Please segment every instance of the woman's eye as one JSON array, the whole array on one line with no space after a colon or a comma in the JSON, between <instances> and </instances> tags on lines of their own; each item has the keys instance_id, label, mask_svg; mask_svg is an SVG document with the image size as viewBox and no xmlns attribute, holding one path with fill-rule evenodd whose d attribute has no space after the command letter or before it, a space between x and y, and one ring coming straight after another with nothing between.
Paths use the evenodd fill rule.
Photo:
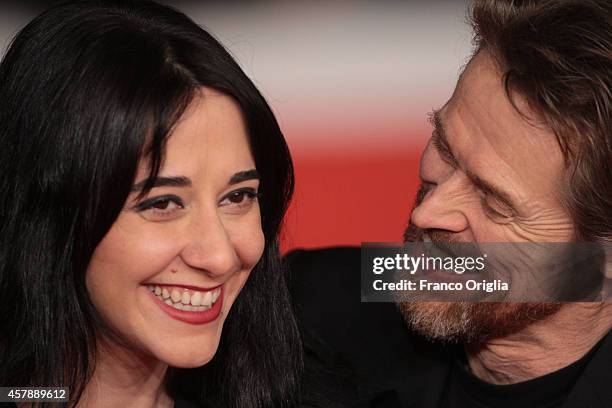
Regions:
<instances>
[{"instance_id":1,"label":"woman's eye","mask_svg":"<svg viewBox=\"0 0 612 408\"><path fill-rule=\"evenodd\" d=\"M155 203L151 205L151 208L159 209L160 210L164 210L168 208L171 203L171 201L167 200L163 200L165 201L160 201Z\"/></svg>"},{"instance_id":2,"label":"woman's eye","mask_svg":"<svg viewBox=\"0 0 612 408\"><path fill-rule=\"evenodd\" d=\"M247 207L251 205L259 196L258 192L251 188L246 188L233 191L224 196L220 202L220 206L229 206L229 205L241 207Z\"/></svg>"},{"instance_id":3,"label":"woman's eye","mask_svg":"<svg viewBox=\"0 0 612 408\"><path fill-rule=\"evenodd\" d=\"M182 201L178 196L170 195L165 196L155 197L144 201L136 205L135 208L138 212L151 216L159 218L168 216L172 216L175 212L185 208Z\"/></svg>"}]
</instances>

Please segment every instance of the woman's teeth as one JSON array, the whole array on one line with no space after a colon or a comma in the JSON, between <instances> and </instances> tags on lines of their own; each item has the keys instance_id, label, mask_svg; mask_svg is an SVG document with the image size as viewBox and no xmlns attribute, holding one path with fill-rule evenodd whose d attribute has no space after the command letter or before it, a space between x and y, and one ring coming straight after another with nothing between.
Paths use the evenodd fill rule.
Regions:
<instances>
[{"instance_id":1,"label":"woman's teeth","mask_svg":"<svg viewBox=\"0 0 612 408\"><path fill-rule=\"evenodd\" d=\"M168 305L180 310L193 311L204 311L210 309L217 300L221 291L221 287L211 291L200 292L176 287L169 288L167 287L162 287L155 285L148 285L149 290L162 301Z\"/></svg>"}]
</instances>

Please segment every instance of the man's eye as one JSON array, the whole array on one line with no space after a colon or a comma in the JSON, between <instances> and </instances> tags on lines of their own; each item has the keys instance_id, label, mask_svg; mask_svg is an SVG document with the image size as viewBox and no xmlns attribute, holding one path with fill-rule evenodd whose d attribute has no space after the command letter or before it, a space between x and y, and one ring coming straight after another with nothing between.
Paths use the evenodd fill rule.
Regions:
<instances>
[{"instance_id":1,"label":"man's eye","mask_svg":"<svg viewBox=\"0 0 612 408\"><path fill-rule=\"evenodd\" d=\"M513 216L512 211L502 204L491 198L483 197L481 201L482 206L486 213L495 218L501 219L504 218L509 218Z\"/></svg>"}]
</instances>

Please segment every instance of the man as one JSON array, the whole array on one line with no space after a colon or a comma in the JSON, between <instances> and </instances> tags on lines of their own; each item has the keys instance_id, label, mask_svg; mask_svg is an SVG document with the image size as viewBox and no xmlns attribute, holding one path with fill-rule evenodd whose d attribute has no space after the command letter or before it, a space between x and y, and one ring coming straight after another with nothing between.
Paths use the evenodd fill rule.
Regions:
<instances>
[{"instance_id":1,"label":"man","mask_svg":"<svg viewBox=\"0 0 612 408\"><path fill-rule=\"evenodd\" d=\"M434 132L422 156L420 175L422 183L405 235L405 241L542 243L589 241L609 247L612 243L612 34L612 4L608 1L476 1L471 9L477 50L461 75L451 99L431 116ZM358 304L355 283L360 255L352 249L292 253L288 258L293 270L291 284L308 349L338 384L350 377L354 387L336 388L357 396L369 406L458 407L612 407L612 302L554 303L477 303L407 302L397 305L409 327L429 341L402 327L399 315L387 304ZM329 381L326 395L335 393ZM435 343L461 345L436 347Z\"/></svg>"}]
</instances>

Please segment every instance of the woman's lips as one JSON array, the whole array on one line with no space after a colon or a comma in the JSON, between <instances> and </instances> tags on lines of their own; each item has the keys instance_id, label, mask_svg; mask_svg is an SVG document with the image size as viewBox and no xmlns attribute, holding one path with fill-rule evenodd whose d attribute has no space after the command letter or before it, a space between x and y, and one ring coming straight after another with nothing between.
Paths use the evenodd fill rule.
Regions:
<instances>
[{"instance_id":1,"label":"woman's lips","mask_svg":"<svg viewBox=\"0 0 612 408\"><path fill-rule=\"evenodd\" d=\"M224 293L223 286L219 286L214 289L203 292L191 289L187 289L183 286L166 286L148 285L148 291L154 302L165 312L172 318L190 324L206 324L216 319L220 314Z\"/></svg>"}]
</instances>

